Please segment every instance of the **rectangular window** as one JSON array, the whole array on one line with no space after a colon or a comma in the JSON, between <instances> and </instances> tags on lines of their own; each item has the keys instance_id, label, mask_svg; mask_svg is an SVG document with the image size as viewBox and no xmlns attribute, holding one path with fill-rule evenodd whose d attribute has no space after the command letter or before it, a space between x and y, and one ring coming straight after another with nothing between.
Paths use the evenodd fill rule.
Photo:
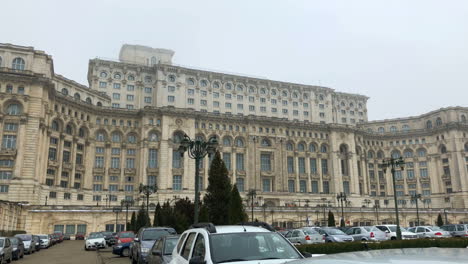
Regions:
<instances>
[{"instance_id":1,"label":"rectangular window","mask_svg":"<svg viewBox=\"0 0 468 264\"><path fill-rule=\"evenodd\" d=\"M152 98L150 97L144 97L144 102L147 103L151 103L152 99L151 101Z\"/></svg>"},{"instance_id":2,"label":"rectangular window","mask_svg":"<svg viewBox=\"0 0 468 264\"><path fill-rule=\"evenodd\" d=\"M149 149L148 162L148 168L156 168L158 167L157 158L158 154L158 150L156 149Z\"/></svg>"},{"instance_id":3,"label":"rectangular window","mask_svg":"<svg viewBox=\"0 0 468 264\"><path fill-rule=\"evenodd\" d=\"M75 182L74 185L74 187L72 188L79 189L81 188L81 183L80 182Z\"/></svg>"},{"instance_id":4,"label":"rectangular window","mask_svg":"<svg viewBox=\"0 0 468 264\"><path fill-rule=\"evenodd\" d=\"M406 170L407 174L407 178L410 179L414 179L414 170Z\"/></svg>"},{"instance_id":5,"label":"rectangular window","mask_svg":"<svg viewBox=\"0 0 468 264\"><path fill-rule=\"evenodd\" d=\"M269 154L261 154L261 171L271 171L271 155Z\"/></svg>"},{"instance_id":6,"label":"rectangular window","mask_svg":"<svg viewBox=\"0 0 468 264\"><path fill-rule=\"evenodd\" d=\"M262 106L261 108L260 106L260 111L263 113L267 112L266 111L266 107Z\"/></svg>"},{"instance_id":7,"label":"rectangular window","mask_svg":"<svg viewBox=\"0 0 468 264\"><path fill-rule=\"evenodd\" d=\"M126 192L133 192L134 188L134 185L125 185L124 190Z\"/></svg>"},{"instance_id":8,"label":"rectangular window","mask_svg":"<svg viewBox=\"0 0 468 264\"><path fill-rule=\"evenodd\" d=\"M133 158L127 158L126 161L126 168L133 169L135 168L135 159Z\"/></svg>"},{"instance_id":9,"label":"rectangular window","mask_svg":"<svg viewBox=\"0 0 468 264\"><path fill-rule=\"evenodd\" d=\"M243 110L243 104L237 104L237 109L239 110Z\"/></svg>"},{"instance_id":10,"label":"rectangular window","mask_svg":"<svg viewBox=\"0 0 468 264\"><path fill-rule=\"evenodd\" d=\"M178 191L182 190L182 176L178 175L174 175L176 176L173 176L173 190Z\"/></svg>"},{"instance_id":11,"label":"rectangular window","mask_svg":"<svg viewBox=\"0 0 468 264\"><path fill-rule=\"evenodd\" d=\"M300 187L299 185L300 189L301 194L302 193L306 193L307 191L307 182L304 180L300 180Z\"/></svg>"},{"instance_id":12,"label":"rectangular window","mask_svg":"<svg viewBox=\"0 0 468 264\"><path fill-rule=\"evenodd\" d=\"M288 180L288 192L293 193L295 192L295 180Z\"/></svg>"},{"instance_id":13,"label":"rectangular window","mask_svg":"<svg viewBox=\"0 0 468 264\"><path fill-rule=\"evenodd\" d=\"M0 185L0 193L8 193L9 191L9 185Z\"/></svg>"},{"instance_id":14,"label":"rectangular window","mask_svg":"<svg viewBox=\"0 0 468 264\"><path fill-rule=\"evenodd\" d=\"M148 176L148 185L153 185L157 184L157 177L153 175L149 175L151 176Z\"/></svg>"},{"instance_id":15,"label":"rectangular window","mask_svg":"<svg viewBox=\"0 0 468 264\"><path fill-rule=\"evenodd\" d=\"M343 181L343 189L345 194L349 195L350 193L350 186L349 181Z\"/></svg>"},{"instance_id":16,"label":"rectangular window","mask_svg":"<svg viewBox=\"0 0 468 264\"><path fill-rule=\"evenodd\" d=\"M95 157L95 168L103 168L104 166L104 157L100 156L96 156L98 157Z\"/></svg>"},{"instance_id":17,"label":"rectangular window","mask_svg":"<svg viewBox=\"0 0 468 264\"><path fill-rule=\"evenodd\" d=\"M111 150L111 154L114 155L120 155L120 148L112 148Z\"/></svg>"},{"instance_id":18,"label":"rectangular window","mask_svg":"<svg viewBox=\"0 0 468 264\"><path fill-rule=\"evenodd\" d=\"M113 93L113 99L118 100L120 100L120 94L118 93Z\"/></svg>"},{"instance_id":19,"label":"rectangular window","mask_svg":"<svg viewBox=\"0 0 468 264\"><path fill-rule=\"evenodd\" d=\"M68 186L68 181L60 181L60 187L65 188L69 187Z\"/></svg>"},{"instance_id":20,"label":"rectangular window","mask_svg":"<svg viewBox=\"0 0 468 264\"><path fill-rule=\"evenodd\" d=\"M231 103L225 103L225 108L231 109L232 105Z\"/></svg>"},{"instance_id":21,"label":"rectangular window","mask_svg":"<svg viewBox=\"0 0 468 264\"><path fill-rule=\"evenodd\" d=\"M249 105L249 111L255 111L255 106L251 105Z\"/></svg>"},{"instance_id":22,"label":"rectangular window","mask_svg":"<svg viewBox=\"0 0 468 264\"><path fill-rule=\"evenodd\" d=\"M12 172L10 171L0 171L0 180L10 180L12 177Z\"/></svg>"},{"instance_id":23,"label":"rectangular window","mask_svg":"<svg viewBox=\"0 0 468 264\"><path fill-rule=\"evenodd\" d=\"M324 175L328 174L328 160L326 159L321 159L321 164L322 174L326 174Z\"/></svg>"},{"instance_id":24,"label":"rectangular window","mask_svg":"<svg viewBox=\"0 0 468 264\"><path fill-rule=\"evenodd\" d=\"M101 201L101 196L99 195L93 195L93 201Z\"/></svg>"},{"instance_id":25,"label":"rectangular window","mask_svg":"<svg viewBox=\"0 0 468 264\"><path fill-rule=\"evenodd\" d=\"M57 155L56 154L57 150L54 148L49 148L49 151L48 156L49 160L55 161L57 159Z\"/></svg>"},{"instance_id":26,"label":"rectangular window","mask_svg":"<svg viewBox=\"0 0 468 264\"><path fill-rule=\"evenodd\" d=\"M4 135L3 137L2 144L2 148L5 149L16 149L16 135Z\"/></svg>"},{"instance_id":27,"label":"rectangular window","mask_svg":"<svg viewBox=\"0 0 468 264\"><path fill-rule=\"evenodd\" d=\"M134 95L127 95L127 100L129 101L133 101L134 99Z\"/></svg>"},{"instance_id":28,"label":"rectangular window","mask_svg":"<svg viewBox=\"0 0 468 264\"><path fill-rule=\"evenodd\" d=\"M99 87L102 88L106 88L107 86L107 82L99 82Z\"/></svg>"},{"instance_id":29,"label":"rectangular window","mask_svg":"<svg viewBox=\"0 0 468 264\"><path fill-rule=\"evenodd\" d=\"M236 168L238 171L242 171L246 170L244 168L244 154L242 153L236 153Z\"/></svg>"},{"instance_id":30,"label":"rectangular window","mask_svg":"<svg viewBox=\"0 0 468 264\"><path fill-rule=\"evenodd\" d=\"M323 193L325 194L329 194L330 192L329 182L327 181L323 181Z\"/></svg>"},{"instance_id":31,"label":"rectangular window","mask_svg":"<svg viewBox=\"0 0 468 264\"><path fill-rule=\"evenodd\" d=\"M70 162L70 152L68 151L63 151L63 162L68 162L66 163Z\"/></svg>"},{"instance_id":32,"label":"rectangular window","mask_svg":"<svg viewBox=\"0 0 468 264\"><path fill-rule=\"evenodd\" d=\"M223 153L223 160L227 169L227 170L231 170L231 153Z\"/></svg>"},{"instance_id":33,"label":"rectangular window","mask_svg":"<svg viewBox=\"0 0 468 264\"><path fill-rule=\"evenodd\" d=\"M207 100L200 100L200 105L202 106L206 106L207 104Z\"/></svg>"},{"instance_id":34,"label":"rectangular window","mask_svg":"<svg viewBox=\"0 0 468 264\"><path fill-rule=\"evenodd\" d=\"M103 187L102 189L102 184L93 184L93 191L96 191L94 192L98 191L102 191Z\"/></svg>"},{"instance_id":35,"label":"rectangular window","mask_svg":"<svg viewBox=\"0 0 468 264\"><path fill-rule=\"evenodd\" d=\"M403 179L402 175L402 171L400 170L395 170L395 179L399 180Z\"/></svg>"},{"instance_id":36,"label":"rectangular window","mask_svg":"<svg viewBox=\"0 0 468 264\"><path fill-rule=\"evenodd\" d=\"M193 98L189 98L188 97L187 102L189 105L193 105L194 103L194 99Z\"/></svg>"},{"instance_id":37,"label":"rectangular window","mask_svg":"<svg viewBox=\"0 0 468 264\"><path fill-rule=\"evenodd\" d=\"M287 157L287 165L288 173L294 173L294 157Z\"/></svg>"},{"instance_id":38,"label":"rectangular window","mask_svg":"<svg viewBox=\"0 0 468 264\"><path fill-rule=\"evenodd\" d=\"M316 158L310 158L310 173L313 174L317 174L317 162Z\"/></svg>"},{"instance_id":39,"label":"rectangular window","mask_svg":"<svg viewBox=\"0 0 468 264\"><path fill-rule=\"evenodd\" d=\"M272 113L276 113L277 112L277 108L273 108L271 109Z\"/></svg>"},{"instance_id":40,"label":"rectangular window","mask_svg":"<svg viewBox=\"0 0 468 264\"><path fill-rule=\"evenodd\" d=\"M104 148L102 147L96 147L96 154L103 154L104 152Z\"/></svg>"},{"instance_id":41,"label":"rectangular window","mask_svg":"<svg viewBox=\"0 0 468 264\"><path fill-rule=\"evenodd\" d=\"M173 150L173 156L172 154L173 158L172 167L175 168L182 168L183 163L182 160L183 162L181 155L181 153L177 150Z\"/></svg>"},{"instance_id":42,"label":"rectangular window","mask_svg":"<svg viewBox=\"0 0 468 264\"><path fill-rule=\"evenodd\" d=\"M127 85L127 91L134 91L134 85Z\"/></svg>"},{"instance_id":43,"label":"rectangular window","mask_svg":"<svg viewBox=\"0 0 468 264\"><path fill-rule=\"evenodd\" d=\"M421 168L420 171L420 177L423 178L427 178L428 176L428 172L427 168Z\"/></svg>"},{"instance_id":44,"label":"rectangular window","mask_svg":"<svg viewBox=\"0 0 468 264\"><path fill-rule=\"evenodd\" d=\"M213 98L219 98L219 93L217 92L213 92Z\"/></svg>"},{"instance_id":45,"label":"rectangular window","mask_svg":"<svg viewBox=\"0 0 468 264\"><path fill-rule=\"evenodd\" d=\"M70 200L71 198L71 194L69 193L64 193L64 200Z\"/></svg>"},{"instance_id":46,"label":"rectangular window","mask_svg":"<svg viewBox=\"0 0 468 264\"><path fill-rule=\"evenodd\" d=\"M299 157L298 160L298 165L299 173L304 174L306 173L305 164L305 158L303 157Z\"/></svg>"},{"instance_id":47,"label":"rectangular window","mask_svg":"<svg viewBox=\"0 0 468 264\"><path fill-rule=\"evenodd\" d=\"M271 180L269 179L263 179L262 182L262 188L263 192L271 192Z\"/></svg>"},{"instance_id":48,"label":"rectangular window","mask_svg":"<svg viewBox=\"0 0 468 264\"><path fill-rule=\"evenodd\" d=\"M14 123L6 123L4 126L4 130L7 131L13 131L13 132L18 130L18 124Z\"/></svg>"},{"instance_id":49,"label":"rectangular window","mask_svg":"<svg viewBox=\"0 0 468 264\"><path fill-rule=\"evenodd\" d=\"M168 92L172 92L171 93L175 92L176 89L175 86L168 86Z\"/></svg>"},{"instance_id":50,"label":"rectangular window","mask_svg":"<svg viewBox=\"0 0 468 264\"><path fill-rule=\"evenodd\" d=\"M236 181L236 185L239 192L244 192L244 179L242 178L237 178Z\"/></svg>"},{"instance_id":51,"label":"rectangular window","mask_svg":"<svg viewBox=\"0 0 468 264\"><path fill-rule=\"evenodd\" d=\"M312 181L311 183L312 193L317 194L319 193L319 188L318 181Z\"/></svg>"},{"instance_id":52,"label":"rectangular window","mask_svg":"<svg viewBox=\"0 0 468 264\"><path fill-rule=\"evenodd\" d=\"M145 93L152 93L152 87L145 87L144 89Z\"/></svg>"},{"instance_id":53,"label":"rectangular window","mask_svg":"<svg viewBox=\"0 0 468 264\"><path fill-rule=\"evenodd\" d=\"M113 86L114 89L120 89L121 88L121 84L119 83L114 83Z\"/></svg>"},{"instance_id":54,"label":"rectangular window","mask_svg":"<svg viewBox=\"0 0 468 264\"><path fill-rule=\"evenodd\" d=\"M229 100L230 99L232 98L232 95L230 94L225 94L225 98Z\"/></svg>"},{"instance_id":55,"label":"rectangular window","mask_svg":"<svg viewBox=\"0 0 468 264\"><path fill-rule=\"evenodd\" d=\"M167 99L169 103L171 103L175 102L175 96L168 96Z\"/></svg>"},{"instance_id":56,"label":"rectangular window","mask_svg":"<svg viewBox=\"0 0 468 264\"><path fill-rule=\"evenodd\" d=\"M78 153L76 155L76 164L81 165L83 164L83 155Z\"/></svg>"},{"instance_id":57,"label":"rectangular window","mask_svg":"<svg viewBox=\"0 0 468 264\"><path fill-rule=\"evenodd\" d=\"M136 149L127 149L127 155L133 156L136 155Z\"/></svg>"},{"instance_id":58,"label":"rectangular window","mask_svg":"<svg viewBox=\"0 0 468 264\"><path fill-rule=\"evenodd\" d=\"M109 190L110 192L114 192L118 191L118 185L112 184L114 185L109 185Z\"/></svg>"},{"instance_id":59,"label":"rectangular window","mask_svg":"<svg viewBox=\"0 0 468 264\"><path fill-rule=\"evenodd\" d=\"M120 104L118 103L112 103L112 108L120 108Z\"/></svg>"},{"instance_id":60,"label":"rectangular window","mask_svg":"<svg viewBox=\"0 0 468 264\"><path fill-rule=\"evenodd\" d=\"M255 97L251 96L249 96L249 102L254 102L255 101Z\"/></svg>"},{"instance_id":61,"label":"rectangular window","mask_svg":"<svg viewBox=\"0 0 468 264\"><path fill-rule=\"evenodd\" d=\"M116 157L112 157L111 160L111 168L120 168L120 158Z\"/></svg>"}]
</instances>

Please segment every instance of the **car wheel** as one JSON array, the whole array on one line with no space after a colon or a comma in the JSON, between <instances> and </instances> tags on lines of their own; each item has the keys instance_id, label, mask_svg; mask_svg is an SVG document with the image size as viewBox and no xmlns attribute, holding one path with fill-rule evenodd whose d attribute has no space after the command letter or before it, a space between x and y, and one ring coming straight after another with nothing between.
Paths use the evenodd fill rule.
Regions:
<instances>
[{"instance_id":1,"label":"car wheel","mask_svg":"<svg viewBox=\"0 0 468 264\"><path fill-rule=\"evenodd\" d=\"M126 257L130 256L129 255L129 250L130 249L126 248L122 250L121 256Z\"/></svg>"},{"instance_id":2,"label":"car wheel","mask_svg":"<svg viewBox=\"0 0 468 264\"><path fill-rule=\"evenodd\" d=\"M391 240L396 240L396 237L391 237Z\"/></svg>"}]
</instances>

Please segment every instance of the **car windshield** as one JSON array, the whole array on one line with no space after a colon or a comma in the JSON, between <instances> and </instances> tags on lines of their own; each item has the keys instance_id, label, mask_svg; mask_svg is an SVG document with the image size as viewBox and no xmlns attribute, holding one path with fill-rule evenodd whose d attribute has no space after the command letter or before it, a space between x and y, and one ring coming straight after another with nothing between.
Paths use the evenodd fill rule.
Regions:
<instances>
[{"instance_id":1,"label":"car windshield","mask_svg":"<svg viewBox=\"0 0 468 264\"><path fill-rule=\"evenodd\" d=\"M100 233L91 233L89 237L91 239L100 238L104 238L104 234Z\"/></svg>"},{"instance_id":2,"label":"car windshield","mask_svg":"<svg viewBox=\"0 0 468 264\"><path fill-rule=\"evenodd\" d=\"M133 238L135 237L134 233L128 232L124 232L126 233L122 233L118 236L121 238Z\"/></svg>"},{"instance_id":3,"label":"car windshield","mask_svg":"<svg viewBox=\"0 0 468 264\"><path fill-rule=\"evenodd\" d=\"M431 226L427 228L431 229L429 230L436 231L444 231L444 230L437 226Z\"/></svg>"},{"instance_id":4,"label":"car windshield","mask_svg":"<svg viewBox=\"0 0 468 264\"><path fill-rule=\"evenodd\" d=\"M44 235L40 235L39 238L42 239L48 239L48 236Z\"/></svg>"},{"instance_id":5,"label":"car windshield","mask_svg":"<svg viewBox=\"0 0 468 264\"><path fill-rule=\"evenodd\" d=\"M257 233L251 232L244 232L242 233L236 233L214 234L210 236L211 242L211 249L212 259L214 263L220 263L240 261L262 260L271 259L302 259L301 255L286 241L284 237L277 233L273 232L261 232Z\"/></svg>"},{"instance_id":6,"label":"car windshield","mask_svg":"<svg viewBox=\"0 0 468 264\"><path fill-rule=\"evenodd\" d=\"M314 230L308 229L307 230L303 230L303 232L307 235L312 235L317 234L319 233Z\"/></svg>"},{"instance_id":7,"label":"car windshield","mask_svg":"<svg viewBox=\"0 0 468 264\"><path fill-rule=\"evenodd\" d=\"M152 229L148 230L145 230L142 235L142 240L148 240L146 241L156 240L163 236L170 234L171 233L167 230L161 229Z\"/></svg>"},{"instance_id":8,"label":"car windshield","mask_svg":"<svg viewBox=\"0 0 468 264\"><path fill-rule=\"evenodd\" d=\"M10 241L13 245L18 245L18 239L14 237L12 237L11 236Z\"/></svg>"},{"instance_id":9,"label":"car windshield","mask_svg":"<svg viewBox=\"0 0 468 264\"><path fill-rule=\"evenodd\" d=\"M167 238L165 242L164 255L171 255L173 250L176 245L178 241L178 237L174 237L172 238Z\"/></svg>"},{"instance_id":10,"label":"car windshield","mask_svg":"<svg viewBox=\"0 0 468 264\"><path fill-rule=\"evenodd\" d=\"M0 239L0 247L3 247L4 243L4 239Z\"/></svg>"},{"instance_id":11,"label":"car windshield","mask_svg":"<svg viewBox=\"0 0 468 264\"><path fill-rule=\"evenodd\" d=\"M368 226L362 228L366 229L365 230L369 232L375 228L371 227L366 227Z\"/></svg>"},{"instance_id":12,"label":"car windshield","mask_svg":"<svg viewBox=\"0 0 468 264\"><path fill-rule=\"evenodd\" d=\"M344 235L346 234L342 231L338 229L330 228L324 229L324 231L329 235Z\"/></svg>"},{"instance_id":13,"label":"car windshield","mask_svg":"<svg viewBox=\"0 0 468 264\"><path fill-rule=\"evenodd\" d=\"M388 226L388 228L389 228L391 232L396 232L396 226Z\"/></svg>"},{"instance_id":14,"label":"car windshield","mask_svg":"<svg viewBox=\"0 0 468 264\"><path fill-rule=\"evenodd\" d=\"M31 241L32 237L29 235L16 235L16 237L20 237L19 238L23 240L21 241Z\"/></svg>"},{"instance_id":15,"label":"car windshield","mask_svg":"<svg viewBox=\"0 0 468 264\"><path fill-rule=\"evenodd\" d=\"M101 233L105 236L111 236L112 234L112 232L103 232Z\"/></svg>"}]
</instances>

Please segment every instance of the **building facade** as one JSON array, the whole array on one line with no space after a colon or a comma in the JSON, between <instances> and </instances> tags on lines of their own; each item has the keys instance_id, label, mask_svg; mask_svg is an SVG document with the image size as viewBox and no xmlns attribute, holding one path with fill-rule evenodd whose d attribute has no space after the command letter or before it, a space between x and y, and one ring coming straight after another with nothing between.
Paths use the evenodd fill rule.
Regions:
<instances>
[{"instance_id":1,"label":"building facade","mask_svg":"<svg viewBox=\"0 0 468 264\"><path fill-rule=\"evenodd\" d=\"M402 156L406 162L405 170L396 172L396 194L405 214L405 224L413 224L416 214L411 195L421 194L420 207L427 211L427 216L421 216L427 224L436 221L433 215L445 210L452 222L467 222L468 185L467 158L468 144L466 119L468 108L460 107L443 108L420 116L369 122L367 118L366 96L342 93L326 87L288 83L177 66L172 63L173 51L133 45L123 45L118 60L90 59L88 74L89 88L55 73L51 56L29 47L0 43L0 133L3 141L0 156L0 200L24 203L24 229L33 232L51 232L55 229L70 232L109 229L115 222L115 216L109 208L120 205L121 199L138 199L138 184L157 184L158 192L151 196L151 203L194 196L194 178L195 162L177 152L178 145L184 134L196 139L218 138L220 151L231 178L245 198L249 190L257 190L255 215L278 225L316 221L324 221L321 210L337 210L336 193L345 192L348 198L345 219L350 223L375 223L381 213L379 222L393 222L393 188L391 174L382 170L382 158ZM209 159L205 158L201 167L201 190L207 187ZM122 215L118 223L125 222Z\"/></svg>"}]
</instances>

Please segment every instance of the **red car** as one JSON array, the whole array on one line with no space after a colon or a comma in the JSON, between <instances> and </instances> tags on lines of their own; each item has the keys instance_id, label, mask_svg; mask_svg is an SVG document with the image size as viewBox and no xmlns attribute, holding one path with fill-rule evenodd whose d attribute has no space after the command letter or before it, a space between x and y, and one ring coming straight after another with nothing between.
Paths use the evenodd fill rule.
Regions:
<instances>
[{"instance_id":1,"label":"red car","mask_svg":"<svg viewBox=\"0 0 468 264\"><path fill-rule=\"evenodd\" d=\"M123 232L119 232L116 236L117 242L118 244L125 243L133 242L135 235L133 231L121 231Z\"/></svg>"},{"instance_id":2,"label":"red car","mask_svg":"<svg viewBox=\"0 0 468 264\"><path fill-rule=\"evenodd\" d=\"M77 234L76 232L75 239L76 240L83 240L85 239L85 235L84 233L78 232Z\"/></svg>"}]
</instances>

